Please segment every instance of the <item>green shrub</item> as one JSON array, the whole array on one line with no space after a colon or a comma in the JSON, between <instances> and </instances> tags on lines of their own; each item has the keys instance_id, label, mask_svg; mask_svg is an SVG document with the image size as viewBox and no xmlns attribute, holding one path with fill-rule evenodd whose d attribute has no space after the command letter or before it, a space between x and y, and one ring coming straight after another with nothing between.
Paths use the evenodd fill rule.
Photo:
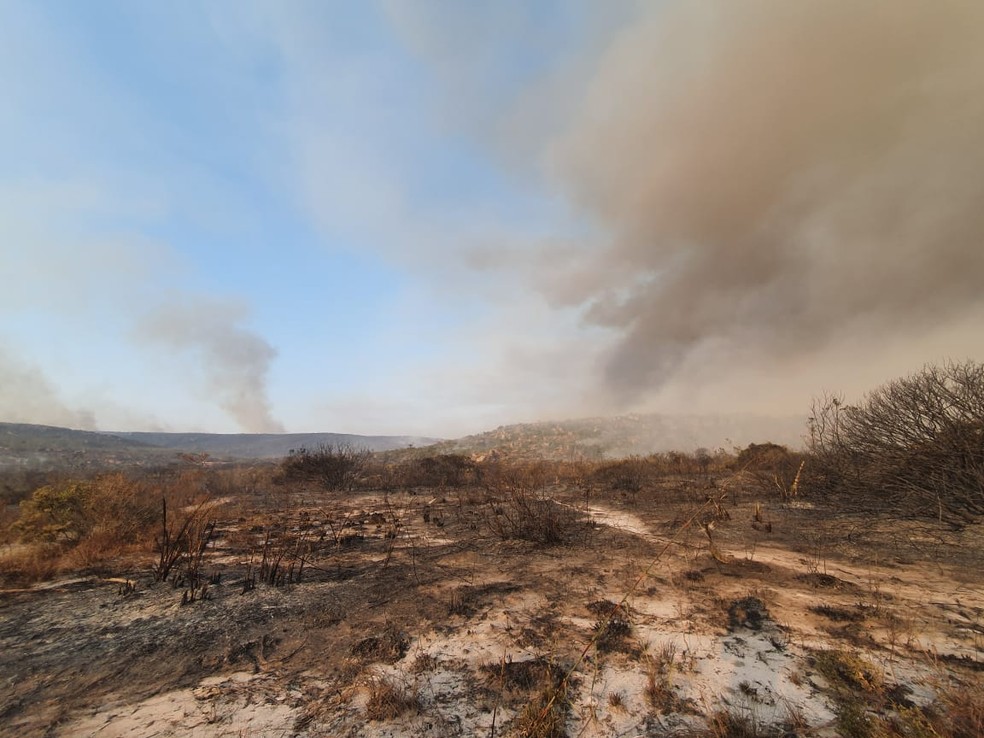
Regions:
<instances>
[{"instance_id":1,"label":"green shrub","mask_svg":"<svg viewBox=\"0 0 984 738\"><path fill-rule=\"evenodd\" d=\"M63 483L41 487L20 504L20 518L14 526L24 542L56 542L77 543L89 528L88 510L93 493L93 486L90 482L70 481Z\"/></svg>"}]
</instances>

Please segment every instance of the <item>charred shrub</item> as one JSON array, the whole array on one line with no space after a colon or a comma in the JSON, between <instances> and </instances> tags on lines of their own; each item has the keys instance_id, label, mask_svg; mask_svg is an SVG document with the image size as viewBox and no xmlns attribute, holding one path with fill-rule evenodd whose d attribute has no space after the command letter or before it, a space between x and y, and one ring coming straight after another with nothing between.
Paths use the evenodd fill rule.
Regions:
<instances>
[{"instance_id":1,"label":"charred shrub","mask_svg":"<svg viewBox=\"0 0 984 738\"><path fill-rule=\"evenodd\" d=\"M281 462L281 471L283 482L313 482L330 491L350 490L367 467L372 455L371 451L364 449L358 449L347 444L320 444L316 449L301 448L294 450Z\"/></svg>"},{"instance_id":2,"label":"charred shrub","mask_svg":"<svg viewBox=\"0 0 984 738\"><path fill-rule=\"evenodd\" d=\"M434 488L460 488L475 482L478 476L478 465L470 457L460 454L442 454L413 460L408 466L405 473L406 482L411 486Z\"/></svg>"},{"instance_id":3,"label":"charred shrub","mask_svg":"<svg viewBox=\"0 0 984 738\"><path fill-rule=\"evenodd\" d=\"M806 481L814 492L843 500L858 502L868 507L892 511L902 517L934 517L958 527L978 520L984 513L984 364L968 363L926 367L919 373L891 382L871 393L858 405L846 405L838 397L826 397L815 402L810 423L810 448L815 458Z\"/></svg>"},{"instance_id":4,"label":"charred shrub","mask_svg":"<svg viewBox=\"0 0 984 738\"><path fill-rule=\"evenodd\" d=\"M488 511L487 521L492 533L504 540L520 539L546 546L557 545L570 542L578 532L584 529L586 524L582 515L575 508L552 499L548 491L552 477L548 466L530 464L501 469L493 479L485 479Z\"/></svg>"}]
</instances>

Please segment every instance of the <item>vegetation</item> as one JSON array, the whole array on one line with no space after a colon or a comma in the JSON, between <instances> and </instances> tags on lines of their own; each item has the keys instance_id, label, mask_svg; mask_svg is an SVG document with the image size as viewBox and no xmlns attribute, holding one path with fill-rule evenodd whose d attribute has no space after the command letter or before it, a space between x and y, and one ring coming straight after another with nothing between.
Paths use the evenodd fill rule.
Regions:
<instances>
[{"instance_id":1,"label":"vegetation","mask_svg":"<svg viewBox=\"0 0 984 738\"><path fill-rule=\"evenodd\" d=\"M55 543L71 546L98 539L124 544L136 542L145 533L153 518L146 487L119 473L88 480L70 480L41 487L20 504L20 516L13 527L23 541Z\"/></svg>"},{"instance_id":2,"label":"vegetation","mask_svg":"<svg viewBox=\"0 0 984 738\"><path fill-rule=\"evenodd\" d=\"M372 456L372 452L345 444L320 444L316 449L302 448L293 451L282 461L281 468L284 480L288 482L304 481L317 483L326 491L338 491L351 489L360 475L365 471Z\"/></svg>"},{"instance_id":3,"label":"vegetation","mask_svg":"<svg viewBox=\"0 0 984 738\"><path fill-rule=\"evenodd\" d=\"M858 405L845 405L838 397L826 397L816 402L810 422L810 484L817 494L878 508L889 508L901 517L933 517L958 526L972 522L984 515L984 364L968 363L927 367L917 374L891 382L872 392Z\"/></svg>"},{"instance_id":4,"label":"vegetation","mask_svg":"<svg viewBox=\"0 0 984 738\"><path fill-rule=\"evenodd\" d=\"M165 467L106 474L12 477L0 553L0 577L15 595L5 602L0 651L22 640L23 650L0 664L9 671L25 658L41 677L9 677L10 702L0 696L0 715L23 717L71 690L70 680L54 678L74 652L108 689L119 687L121 658L134 661L127 680L160 663L174 671L148 690L241 672L244 659L261 675L242 690L267 688L305 705L298 734L378 734L395 727L367 725L382 720L425 735L520 735L531 736L669 734L704 738L843 735L858 738L962 738L984 734L978 582L980 490L979 366L956 364L888 384L854 408L832 400L818 403L809 453L766 442L728 451L665 452L610 459L537 459L493 450L485 456L420 449L394 458L337 445L297 450L275 465L228 466L194 454ZM825 727L808 724L784 699L809 701L810 721L827 712ZM50 630L45 619L48 602L73 613ZM28 582L67 573L84 574L27 590ZM935 585L960 581L959 601Z\"/></svg>"}]
</instances>

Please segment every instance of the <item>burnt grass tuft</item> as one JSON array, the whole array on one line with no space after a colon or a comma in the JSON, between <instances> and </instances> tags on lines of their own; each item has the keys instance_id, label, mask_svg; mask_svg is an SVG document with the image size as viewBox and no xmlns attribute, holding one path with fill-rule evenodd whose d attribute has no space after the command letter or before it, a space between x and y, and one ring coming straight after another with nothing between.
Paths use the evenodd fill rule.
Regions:
<instances>
[{"instance_id":1,"label":"burnt grass tuft","mask_svg":"<svg viewBox=\"0 0 984 738\"><path fill-rule=\"evenodd\" d=\"M742 627L757 631L762 629L763 625L769 618L769 614L765 604L759 597L748 596L734 601L728 607L729 629L733 630Z\"/></svg>"}]
</instances>

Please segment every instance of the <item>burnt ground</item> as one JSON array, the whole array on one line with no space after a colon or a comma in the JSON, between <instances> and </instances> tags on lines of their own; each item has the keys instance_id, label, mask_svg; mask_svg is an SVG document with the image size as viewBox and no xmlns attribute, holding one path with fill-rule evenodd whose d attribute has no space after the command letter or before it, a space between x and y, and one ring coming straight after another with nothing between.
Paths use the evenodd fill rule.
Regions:
<instances>
[{"instance_id":1,"label":"burnt ground","mask_svg":"<svg viewBox=\"0 0 984 738\"><path fill-rule=\"evenodd\" d=\"M471 490L243 495L220 500L211 512L218 525L198 572L209 584L205 597L180 578L154 583L151 553L104 569L0 594L0 735L355 735L429 736L530 734L530 711L558 710L558 724L571 736L663 735L699 729L707 716L723 709L797 735L836 735L843 697L825 665L830 654L849 654L870 667L882 698L864 703L873 715L931 702L948 687L978 688L984 659L984 576L980 528L954 531L875 516L837 514L794 500L784 505L737 484L671 480L632 494L579 489L549 488L524 515L546 515L557 538L548 543L506 537L503 522L515 513L510 495ZM282 554L279 576L260 566L265 542L268 561Z\"/></svg>"}]
</instances>

